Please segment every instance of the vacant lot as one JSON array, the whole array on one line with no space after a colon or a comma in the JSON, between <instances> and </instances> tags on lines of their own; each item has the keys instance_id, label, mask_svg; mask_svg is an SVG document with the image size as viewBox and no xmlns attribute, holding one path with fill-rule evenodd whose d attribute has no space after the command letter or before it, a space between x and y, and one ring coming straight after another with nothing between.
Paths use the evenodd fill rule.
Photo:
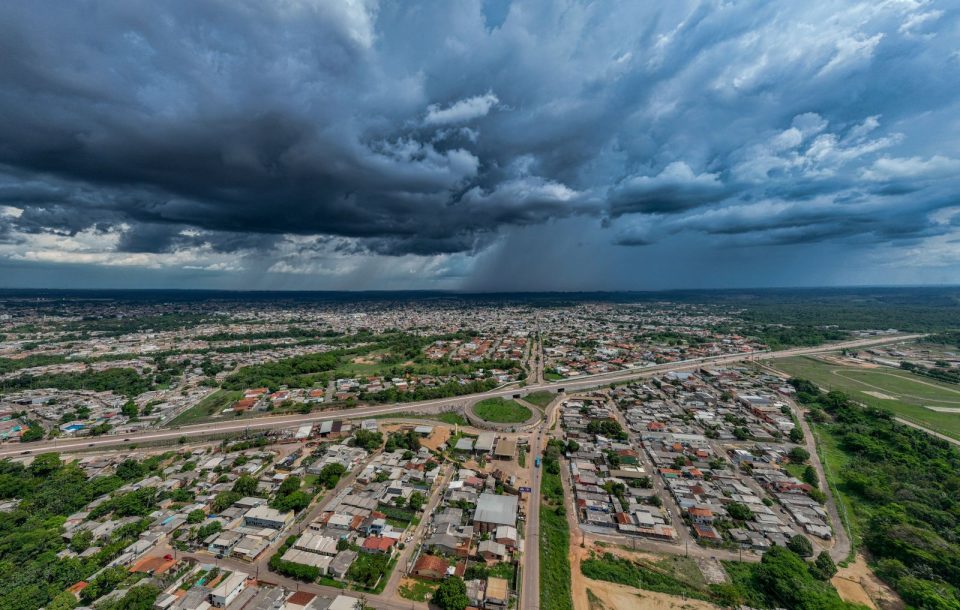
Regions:
<instances>
[{"instance_id":1,"label":"vacant lot","mask_svg":"<svg viewBox=\"0 0 960 610\"><path fill-rule=\"evenodd\" d=\"M219 390L207 396L194 406L188 409L176 417L171 423L171 425L178 426L191 424L218 414L224 409L231 406L243 396L241 391Z\"/></svg>"},{"instance_id":2,"label":"vacant lot","mask_svg":"<svg viewBox=\"0 0 960 610\"><path fill-rule=\"evenodd\" d=\"M897 369L886 367L867 369L851 366L842 366L811 357L796 357L772 361L773 366L795 377L807 379L825 388L843 391L859 402L890 411L902 418L944 434L960 439L960 413L946 411L942 409L960 408L960 388L930 380Z\"/></svg>"},{"instance_id":3,"label":"vacant lot","mask_svg":"<svg viewBox=\"0 0 960 610\"><path fill-rule=\"evenodd\" d=\"M487 421L501 423L522 423L531 418L532 412L528 408L521 405L512 400L496 397L494 398L484 399L475 405L474 410L477 416Z\"/></svg>"}]
</instances>

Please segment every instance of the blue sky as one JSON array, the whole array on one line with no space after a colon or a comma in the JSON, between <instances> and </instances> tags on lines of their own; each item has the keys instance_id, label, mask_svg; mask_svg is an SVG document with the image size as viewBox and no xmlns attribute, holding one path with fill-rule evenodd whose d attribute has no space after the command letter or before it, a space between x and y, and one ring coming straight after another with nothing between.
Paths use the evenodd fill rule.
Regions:
<instances>
[{"instance_id":1,"label":"blue sky","mask_svg":"<svg viewBox=\"0 0 960 610\"><path fill-rule=\"evenodd\" d=\"M380 289L551 290L927 283L960 282L960 10L955 3L913 0L850 2L342 2L307 0L155 3L129 0L74 3L8 2L0 12L0 286L310 289Z\"/></svg>"}]
</instances>

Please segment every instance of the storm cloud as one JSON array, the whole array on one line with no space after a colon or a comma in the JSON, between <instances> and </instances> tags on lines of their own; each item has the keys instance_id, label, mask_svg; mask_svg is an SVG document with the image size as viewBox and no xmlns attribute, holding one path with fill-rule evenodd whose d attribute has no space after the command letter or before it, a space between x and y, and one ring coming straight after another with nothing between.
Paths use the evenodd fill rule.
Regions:
<instances>
[{"instance_id":1,"label":"storm cloud","mask_svg":"<svg viewBox=\"0 0 960 610\"><path fill-rule=\"evenodd\" d=\"M592 244L579 258L617 261L603 287L635 287L630 264L696 245L696 251L791 248L827 243L857 251L879 270L895 253L929 250L928 265L956 267L960 168L960 11L954 3L932 1L807 3L725 2L400 2L299 0L226 2L102 0L82 3L8 2L0 6L0 254L11 265L133 266L156 270L206 271L247 286L252 276L319 277L317 287L397 287L396 276L417 286L496 287L498 275L523 286L523 268L552 267L564 258L562 244ZM531 249L523 257L551 257L532 266L507 262L517 238L545 232L562 247Z\"/></svg>"}]
</instances>

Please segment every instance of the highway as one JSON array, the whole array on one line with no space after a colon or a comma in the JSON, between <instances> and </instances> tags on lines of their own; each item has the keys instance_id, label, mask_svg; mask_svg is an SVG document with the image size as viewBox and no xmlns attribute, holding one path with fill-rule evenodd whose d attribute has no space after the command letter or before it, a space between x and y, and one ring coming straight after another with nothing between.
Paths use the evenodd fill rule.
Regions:
<instances>
[{"instance_id":1,"label":"highway","mask_svg":"<svg viewBox=\"0 0 960 610\"><path fill-rule=\"evenodd\" d=\"M754 352L696 359L568 379L563 381L534 383L521 388L505 387L478 394L415 402L322 411L303 415L267 416L249 419L228 420L167 429L152 430L131 434L81 438L44 440L27 444L11 443L0 447L0 458L52 452L65 452L104 449L147 443L175 442L182 437L188 440L229 433L285 429L331 419L360 418L386 414L437 411L463 406L489 397L510 397L517 393L523 395L539 391L577 391L652 376L666 372L694 369L705 364L729 364L745 361L767 360L792 356L805 355L912 340L924 336L915 334L890 336L841 342L806 348L796 348L778 351Z\"/></svg>"}]
</instances>

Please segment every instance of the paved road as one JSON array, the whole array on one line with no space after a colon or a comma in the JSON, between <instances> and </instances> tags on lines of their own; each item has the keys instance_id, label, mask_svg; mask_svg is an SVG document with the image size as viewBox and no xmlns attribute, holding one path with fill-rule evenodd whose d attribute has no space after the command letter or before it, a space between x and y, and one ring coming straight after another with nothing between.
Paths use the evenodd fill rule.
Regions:
<instances>
[{"instance_id":1,"label":"paved road","mask_svg":"<svg viewBox=\"0 0 960 610\"><path fill-rule=\"evenodd\" d=\"M51 452L79 451L96 448L104 448L163 441L175 441L181 437L190 438L235 432L285 429L331 419L358 418L374 415L447 409L472 403L490 397L509 397L517 393L526 394L538 391L576 391L598 387L606 384L648 377L668 371L678 371L694 369L705 364L727 364L749 360L765 360L791 356L821 353L843 349L910 340L923 335L902 335L896 336L840 342L811 348L798 348L772 352L751 353L696 359L604 374L581 377L564 381L533 384L522 388L510 387L479 394L392 405L383 405L317 412L304 415L268 416L251 419L206 423L164 430L156 430L124 435L110 435L92 438L41 441L22 445L17 443L8 444L0 448L0 457Z\"/></svg>"},{"instance_id":2,"label":"paved road","mask_svg":"<svg viewBox=\"0 0 960 610\"><path fill-rule=\"evenodd\" d=\"M412 539L399 554L397 563L384 590L384 596L392 596L399 603L409 603L400 597L397 589L401 580L414 566L410 564L412 557L424 534L428 529L431 518L443 494L453 470L449 464L445 463L441 466L442 470L435 484L430 491L429 503L424 508L420 522L410 534Z\"/></svg>"}]
</instances>

